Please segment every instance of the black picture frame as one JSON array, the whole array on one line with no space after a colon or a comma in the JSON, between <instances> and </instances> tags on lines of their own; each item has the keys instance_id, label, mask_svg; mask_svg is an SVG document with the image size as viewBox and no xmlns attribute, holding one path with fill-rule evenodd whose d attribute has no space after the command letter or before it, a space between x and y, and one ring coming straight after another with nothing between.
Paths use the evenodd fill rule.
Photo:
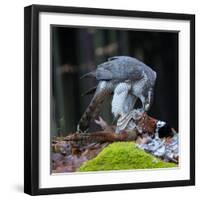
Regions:
<instances>
[{"instance_id":1,"label":"black picture frame","mask_svg":"<svg viewBox=\"0 0 200 200\"><path fill-rule=\"evenodd\" d=\"M73 7L52 6L42 5L32 5L24 8L24 14L24 74L24 128L24 192L31 195L57 194L62 193L92 192L99 191L120 190L149 188L168 187L194 185L195 183L195 16L190 14L181 14L169 13L151 12L116 10L91 8ZM188 180L167 181L159 182L137 183L118 184L83 186L73 187L39 188L39 83L39 15L41 12L56 13L70 13L111 16L113 17L118 16L148 18L178 20L187 20L190 24L190 179Z\"/></svg>"}]
</instances>

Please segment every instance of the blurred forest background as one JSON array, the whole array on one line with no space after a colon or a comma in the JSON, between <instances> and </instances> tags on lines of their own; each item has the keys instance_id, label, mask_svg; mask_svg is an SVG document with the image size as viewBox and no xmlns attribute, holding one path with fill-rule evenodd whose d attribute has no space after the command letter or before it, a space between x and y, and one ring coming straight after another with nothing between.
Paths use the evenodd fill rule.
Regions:
<instances>
[{"instance_id":1,"label":"blurred forest background","mask_svg":"<svg viewBox=\"0 0 200 200\"><path fill-rule=\"evenodd\" d=\"M153 105L148 115L167 122L178 131L178 33L146 31L105 29L91 28L76 28L52 26L51 31L51 56L52 54L51 66L51 136L64 136L76 131L76 127L79 120L91 100L92 95L82 97L82 94L90 88L97 84L96 80L91 78L80 80L80 77L84 74L95 69L97 65L105 61L110 57L120 55L125 55L134 57L142 61L157 72L157 82L155 88L155 92ZM111 112L111 99L108 98L104 103L100 114L108 123L112 123L113 120ZM98 127L93 123L91 123L91 129L95 129Z\"/></svg>"}]
</instances>

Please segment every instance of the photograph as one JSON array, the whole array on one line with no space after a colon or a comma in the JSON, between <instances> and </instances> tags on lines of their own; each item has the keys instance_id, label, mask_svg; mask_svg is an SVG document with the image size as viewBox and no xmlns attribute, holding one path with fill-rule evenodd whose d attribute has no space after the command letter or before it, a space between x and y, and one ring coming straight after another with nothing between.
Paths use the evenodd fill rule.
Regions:
<instances>
[{"instance_id":1,"label":"photograph","mask_svg":"<svg viewBox=\"0 0 200 200\"><path fill-rule=\"evenodd\" d=\"M106 9L40 5L31 5L25 8L24 35L25 50L24 55L24 81L24 106L26 122L24 128L24 192L33 195L103 191L195 185L195 66L195 15L187 14Z\"/></svg>"},{"instance_id":2,"label":"photograph","mask_svg":"<svg viewBox=\"0 0 200 200\"><path fill-rule=\"evenodd\" d=\"M90 172L95 172L123 170L148 170L164 168L179 168L178 104L178 32L172 31L159 31L86 27L75 27L51 25L51 107L51 173Z\"/></svg>"}]
</instances>

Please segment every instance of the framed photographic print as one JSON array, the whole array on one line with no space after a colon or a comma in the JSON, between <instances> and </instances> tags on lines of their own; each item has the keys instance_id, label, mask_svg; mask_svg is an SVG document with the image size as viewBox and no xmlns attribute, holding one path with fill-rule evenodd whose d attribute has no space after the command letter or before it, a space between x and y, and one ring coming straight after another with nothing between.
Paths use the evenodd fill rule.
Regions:
<instances>
[{"instance_id":1,"label":"framed photographic print","mask_svg":"<svg viewBox=\"0 0 200 200\"><path fill-rule=\"evenodd\" d=\"M195 16L190 14L184 14L149 12L71 7L48 6L42 5L32 5L25 8L25 25L24 29L25 41L25 75L24 162L24 192L32 195L85 192L163 187L195 185L195 180L195 21Z\"/></svg>"}]
</instances>

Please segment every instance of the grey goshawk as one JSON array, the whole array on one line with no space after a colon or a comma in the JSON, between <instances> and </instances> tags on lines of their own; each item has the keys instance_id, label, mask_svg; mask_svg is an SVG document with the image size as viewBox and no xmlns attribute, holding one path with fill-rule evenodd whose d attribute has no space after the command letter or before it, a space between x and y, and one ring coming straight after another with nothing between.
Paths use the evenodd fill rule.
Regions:
<instances>
[{"instance_id":1,"label":"grey goshawk","mask_svg":"<svg viewBox=\"0 0 200 200\"><path fill-rule=\"evenodd\" d=\"M77 127L78 131L84 131L89 127L89 122L93 119L98 115L100 111L100 107L106 96L113 94L112 105L112 112L116 118L117 117L123 114L131 111L134 107L136 100L139 98L142 104L142 108L144 111L148 111L152 105L153 97L153 91L156 79L156 72L149 67L145 64L135 58L126 56L116 56L108 59L108 61L98 65L96 70L88 73L82 77L95 77L99 82L97 86L93 97L89 105L82 116Z\"/></svg>"}]
</instances>

